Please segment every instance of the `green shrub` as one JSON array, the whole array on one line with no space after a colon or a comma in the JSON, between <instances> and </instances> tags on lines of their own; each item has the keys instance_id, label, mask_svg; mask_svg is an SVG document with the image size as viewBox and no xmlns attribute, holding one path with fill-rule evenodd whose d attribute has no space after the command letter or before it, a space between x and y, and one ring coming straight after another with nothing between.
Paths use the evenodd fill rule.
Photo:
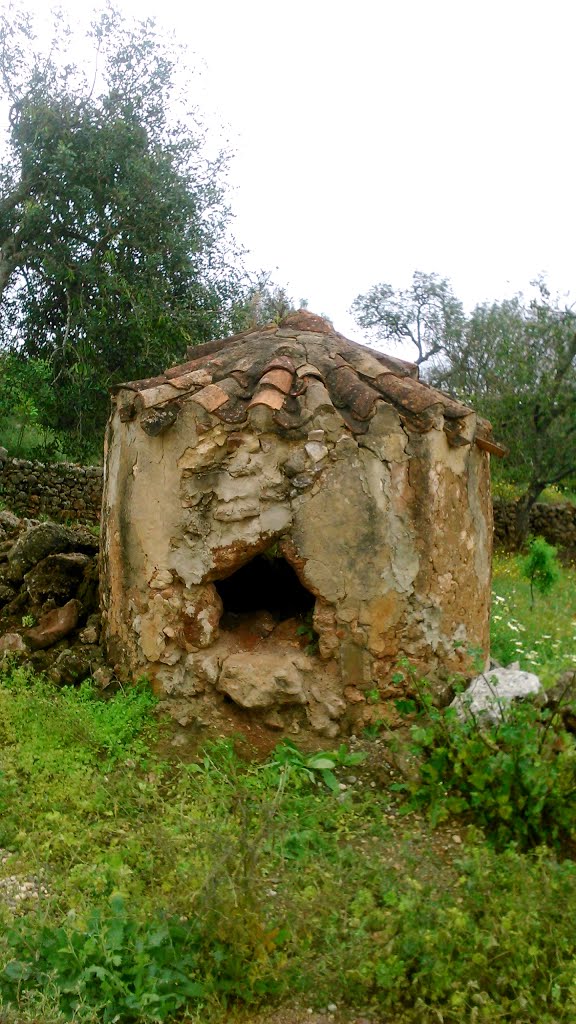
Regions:
<instances>
[{"instance_id":1,"label":"green shrub","mask_svg":"<svg viewBox=\"0 0 576 1024\"><path fill-rule=\"evenodd\" d=\"M375 868L372 881L350 899L347 934L331 935L334 955L320 947L324 978L313 964L304 984L310 988L315 970L317 989L352 1006L370 1006L382 1019L414 1024L558 1024L576 1019L576 940L568 909L576 908L576 868L570 861L559 865L543 855L531 860L512 849L500 854L483 846L474 846L453 864L457 872L455 883L442 886L414 876L409 862L396 878ZM346 956L337 949L337 942L346 946Z\"/></svg>"},{"instance_id":2,"label":"green shrub","mask_svg":"<svg viewBox=\"0 0 576 1024\"><path fill-rule=\"evenodd\" d=\"M524 850L541 844L559 845L573 838L576 831L576 743L574 737L561 729L556 714L547 709L541 710L532 703L511 703L498 725L486 726L470 715L460 719L455 708L439 709L434 706L423 685L413 680L418 696L412 707L407 708L404 702L397 702L400 711L418 710L418 721L411 729L411 752L419 765L417 780L399 784L403 791L408 791L411 806L426 809L433 825L455 814L464 814L485 832L489 841L500 849L512 841Z\"/></svg>"}]
</instances>

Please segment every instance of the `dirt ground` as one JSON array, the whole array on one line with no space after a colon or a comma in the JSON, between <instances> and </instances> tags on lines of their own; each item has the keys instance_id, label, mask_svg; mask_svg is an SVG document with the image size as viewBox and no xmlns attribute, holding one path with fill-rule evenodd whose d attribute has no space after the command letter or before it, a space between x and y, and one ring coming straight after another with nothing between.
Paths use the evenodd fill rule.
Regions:
<instances>
[{"instance_id":1,"label":"dirt ground","mask_svg":"<svg viewBox=\"0 0 576 1024\"><path fill-rule=\"evenodd\" d=\"M238 1020L236 1024L395 1024L392 1020L388 1018L370 1016L370 1017L355 1015L349 1011L341 1014L337 1009L335 1013L326 1013L312 1012L305 1008L300 1009L294 1008L281 1008L277 1010L256 1015L248 1016Z\"/></svg>"}]
</instances>

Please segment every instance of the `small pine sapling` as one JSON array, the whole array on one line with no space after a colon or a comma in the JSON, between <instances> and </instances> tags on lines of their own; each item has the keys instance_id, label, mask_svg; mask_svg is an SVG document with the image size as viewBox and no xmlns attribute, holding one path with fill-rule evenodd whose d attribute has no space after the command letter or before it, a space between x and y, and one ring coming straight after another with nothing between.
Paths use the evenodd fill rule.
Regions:
<instances>
[{"instance_id":1,"label":"small pine sapling","mask_svg":"<svg viewBox=\"0 0 576 1024\"><path fill-rule=\"evenodd\" d=\"M557 559L557 549L551 545L540 535L530 540L527 557L522 561L521 568L522 576L530 581L531 609L534 609L534 594L535 590L544 595L548 594L559 580L561 573L561 569Z\"/></svg>"}]
</instances>

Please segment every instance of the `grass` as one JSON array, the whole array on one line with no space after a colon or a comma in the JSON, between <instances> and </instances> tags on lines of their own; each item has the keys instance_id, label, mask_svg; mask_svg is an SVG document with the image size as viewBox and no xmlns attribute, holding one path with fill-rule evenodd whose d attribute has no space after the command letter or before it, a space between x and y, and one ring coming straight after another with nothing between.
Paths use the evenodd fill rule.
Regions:
<instances>
[{"instance_id":1,"label":"grass","mask_svg":"<svg viewBox=\"0 0 576 1024\"><path fill-rule=\"evenodd\" d=\"M325 756L305 755L285 743L264 763L240 761L230 742L212 743L190 764L157 753L171 748L154 710L154 699L144 683L103 701L88 683L77 689L57 689L21 668L0 670L0 1002L2 1024L106 1024L254 1022L259 1010L293 1000L318 1010L335 1002L344 1022L365 1013L394 1024L571 1024L576 1018L576 864L546 845L523 852L516 843L494 844L485 800L481 819L476 784L490 795L499 815L496 784L478 781L470 734L451 753L450 769L461 790L463 755L467 755L466 816L448 817L434 831L408 798L400 778L386 768L384 740L366 741L367 763L342 748ZM574 661L574 622L566 612L576 607L575 571L564 569L558 586L530 612L529 582L520 576L519 558L498 555L494 566L494 645L500 661L517 659L549 680ZM530 774L518 730L514 731L516 763ZM563 812L568 833L576 814L569 791ZM559 740L567 772L572 772L571 745ZM427 773L427 796L439 803ZM484 751L484 780L493 764ZM501 762L511 764L504 746Z\"/></svg>"},{"instance_id":2,"label":"grass","mask_svg":"<svg viewBox=\"0 0 576 1024\"><path fill-rule=\"evenodd\" d=\"M522 558L497 551L493 561L493 596L491 626L491 649L493 657L503 665L518 661L522 669L538 673L544 685L551 683L563 672L576 667L576 566L564 567L558 582L547 596L536 595L533 609L531 606L530 582L521 575Z\"/></svg>"},{"instance_id":3,"label":"grass","mask_svg":"<svg viewBox=\"0 0 576 1024\"><path fill-rule=\"evenodd\" d=\"M296 996L307 1006L321 1008L331 1003L414 1024L498 1021L556 1024L576 1018L576 939L571 922L576 909L576 867L544 849L527 856L511 848L497 853L475 829L451 826L432 833L420 817L406 811L399 796L340 750L330 759L304 757L288 745L264 764L240 762L229 742L214 743L194 764L161 761L155 753L159 724L150 713L154 700L144 686L102 702L87 684L79 690L56 690L20 669L4 674L0 681L0 844L7 857L1 867L8 893L15 879L35 879L40 897L0 909L0 993L8 1024L40 1021L44 1024L177 1020L221 1024L242 1010ZM332 764L344 788L323 783L327 760Z\"/></svg>"},{"instance_id":4,"label":"grass","mask_svg":"<svg viewBox=\"0 0 576 1024\"><path fill-rule=\"evenodd\" d=\"M14 417L0 419L0 447L6 447L10 457L45 463L60 463L64 462L79 463L83 465L100 465L103 459L102 442L97 440L78 444L74 439L63 434L59 434L49 428L42 427L33 422L21 423Z\"/></svg>"},{"instance_id":5,"label":"grass","mask_svg":"<svg viewBox=\"0 0 576 1024\"><path fill-rule=\"evenodd\" d=\"M20 424L15 417L10 418L3 418L0 422L0 445L8 450L10 457L22 459L56 462L65 461L65 456L62 452L60 443L55 433L48 428L43 428L34 423Z\"/></svg>"}]
</instances>

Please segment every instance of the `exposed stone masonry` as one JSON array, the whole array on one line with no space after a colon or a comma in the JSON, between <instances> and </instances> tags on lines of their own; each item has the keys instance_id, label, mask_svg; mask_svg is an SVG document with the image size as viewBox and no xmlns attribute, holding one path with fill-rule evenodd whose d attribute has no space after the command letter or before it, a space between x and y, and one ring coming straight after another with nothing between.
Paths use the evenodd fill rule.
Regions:
<instances>
[{"instance_id":1,"label":"exposed stone masonry","mask_svg":"<svg viewBox=\"0 0 576 1024\"><path fill-rule=\"evenodd\" d=\"M543 536L549 543L572 550L576 548L576 506L567 502L558 504L538 503L531 509L529 532L535 536ZM496 544L509 548L514 546L515 503L495 497L493 501L494 517L494 538Z\"/></svg>"}]
</instances>

